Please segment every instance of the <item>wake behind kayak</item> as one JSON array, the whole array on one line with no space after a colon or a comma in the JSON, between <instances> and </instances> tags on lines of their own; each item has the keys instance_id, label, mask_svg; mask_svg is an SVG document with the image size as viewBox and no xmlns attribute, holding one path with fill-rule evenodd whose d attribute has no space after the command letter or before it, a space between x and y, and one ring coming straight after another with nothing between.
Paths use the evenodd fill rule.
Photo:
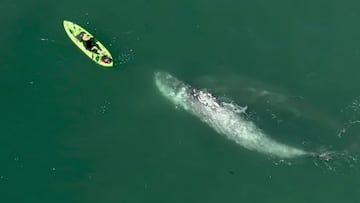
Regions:
<instances>
[{"instance_id":1,"label":"wake behind kayak","mask_svg":"<svg viewBox=\"0 0 360 203\"><path fill-rule=\"evenodd\" d=\"M91 59L96 63L102 66L107 67L113 67L113 59L110 53L103 44L94 38L92 34L91 34L86 30L80 26L72 22L64 20L63 22L64 28L66 32L69 37L78 47L82 51Z\"/></svg>"}]
</instances>

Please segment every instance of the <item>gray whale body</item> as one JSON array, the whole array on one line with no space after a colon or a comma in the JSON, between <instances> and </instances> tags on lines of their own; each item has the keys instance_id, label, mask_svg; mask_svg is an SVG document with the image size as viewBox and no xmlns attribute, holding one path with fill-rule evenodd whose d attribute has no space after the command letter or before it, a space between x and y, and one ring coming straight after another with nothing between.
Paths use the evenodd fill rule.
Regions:
<instances>
[{"instance_id":1,"label":"gray whale body","mask_svg":"<svg viewBox=\"0 0 360 203\"><path fill-rule=\"evenodd\" d=\"M156 72L154 77L156 86L162 95L174 104L197 117L220 134L235 142L248 150L254 151L278 158L294 158L307 155L313 155L313 153L281 143L269 137L251 121L246 119L244 113L245 109L237 106L231 102L221 102L209 92L205 90L201 90L194 88L171 75L165 72Z\"/></svg>"}]
</instances>

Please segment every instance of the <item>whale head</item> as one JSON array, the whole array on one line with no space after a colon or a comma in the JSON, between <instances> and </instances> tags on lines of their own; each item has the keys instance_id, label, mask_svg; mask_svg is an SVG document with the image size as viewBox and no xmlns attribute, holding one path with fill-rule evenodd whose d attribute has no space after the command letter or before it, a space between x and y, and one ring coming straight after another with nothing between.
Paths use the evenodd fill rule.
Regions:
<instances>
[{"instance_id":1,"label":"whale head","mask_svg":"<svg viewBox=\"0 0 360 203\"><path fill-rule=\"evenodd\" d=\"M172 100L176 97L180 96L184 94L188 91L188 88L186 84L169 74L165 72L156 72L155 75L155 83L158 89L160 90L161 94L168 98Z\"/></svg>"}]
</instances>

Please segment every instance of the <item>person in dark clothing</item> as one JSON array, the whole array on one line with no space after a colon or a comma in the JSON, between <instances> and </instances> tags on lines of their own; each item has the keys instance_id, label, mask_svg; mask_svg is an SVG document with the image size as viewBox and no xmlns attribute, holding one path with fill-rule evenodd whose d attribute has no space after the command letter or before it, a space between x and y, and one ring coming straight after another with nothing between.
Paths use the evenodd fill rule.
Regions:
<instances>
[{"instance_id":1,"label":"person in dark clothing","mask_svg":"<svg viewBox=\"0 0 360 203\"><path fill-rule=\"evenodd\" d=\"M105 63L110 64L112 61L113 60L109 57L105 55L104 54L101 58L101 62L102 61Z\"/></svg>"},{"instance_id":2,"label":"person in dark clothing","mask_svg":"<svg viewBox=\"0 0 360 203\"><path fill-rule=\"evenodd\" d=\"M88 50L93 52L97 54L99 54L99 51L101 51L101 49L97 43L96 42L95 38L91 37L91 36L84 32L82 32L78 35L78 39L82 42L83 42L84 47Z\"/></svg>"}]
</instances>

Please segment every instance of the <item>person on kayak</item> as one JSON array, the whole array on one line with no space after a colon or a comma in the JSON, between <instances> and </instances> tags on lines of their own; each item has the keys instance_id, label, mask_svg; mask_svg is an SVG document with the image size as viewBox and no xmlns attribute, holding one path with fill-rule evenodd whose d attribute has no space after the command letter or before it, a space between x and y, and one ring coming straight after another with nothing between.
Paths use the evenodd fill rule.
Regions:
<instances>
[{"instance_id":1,"label":"person on kayak","mask_svg":"<svg viewBox=\"0 0 360 203\"><path fill-rule=\"evenodd\" d=\"M101 58L101 62L102 61L107 64L110 64L112 61L113 60L109 57L105 55L104 54Z\"/></svg>"},{"instance_id":2,"label":"person on kayak","mask_svg":"<svg viewBox=\"0 0 360 203\"><path fill-rule=\"evenodd\" d=\"M84 46L86 49L95 53L98 54L99 51L101 51L101 49L97 43L96 42L95 38L91 37L87 33L83 32L82 32L78 35L78 39L82 42L83 42Z\"/></svg>"}]
</instances>

